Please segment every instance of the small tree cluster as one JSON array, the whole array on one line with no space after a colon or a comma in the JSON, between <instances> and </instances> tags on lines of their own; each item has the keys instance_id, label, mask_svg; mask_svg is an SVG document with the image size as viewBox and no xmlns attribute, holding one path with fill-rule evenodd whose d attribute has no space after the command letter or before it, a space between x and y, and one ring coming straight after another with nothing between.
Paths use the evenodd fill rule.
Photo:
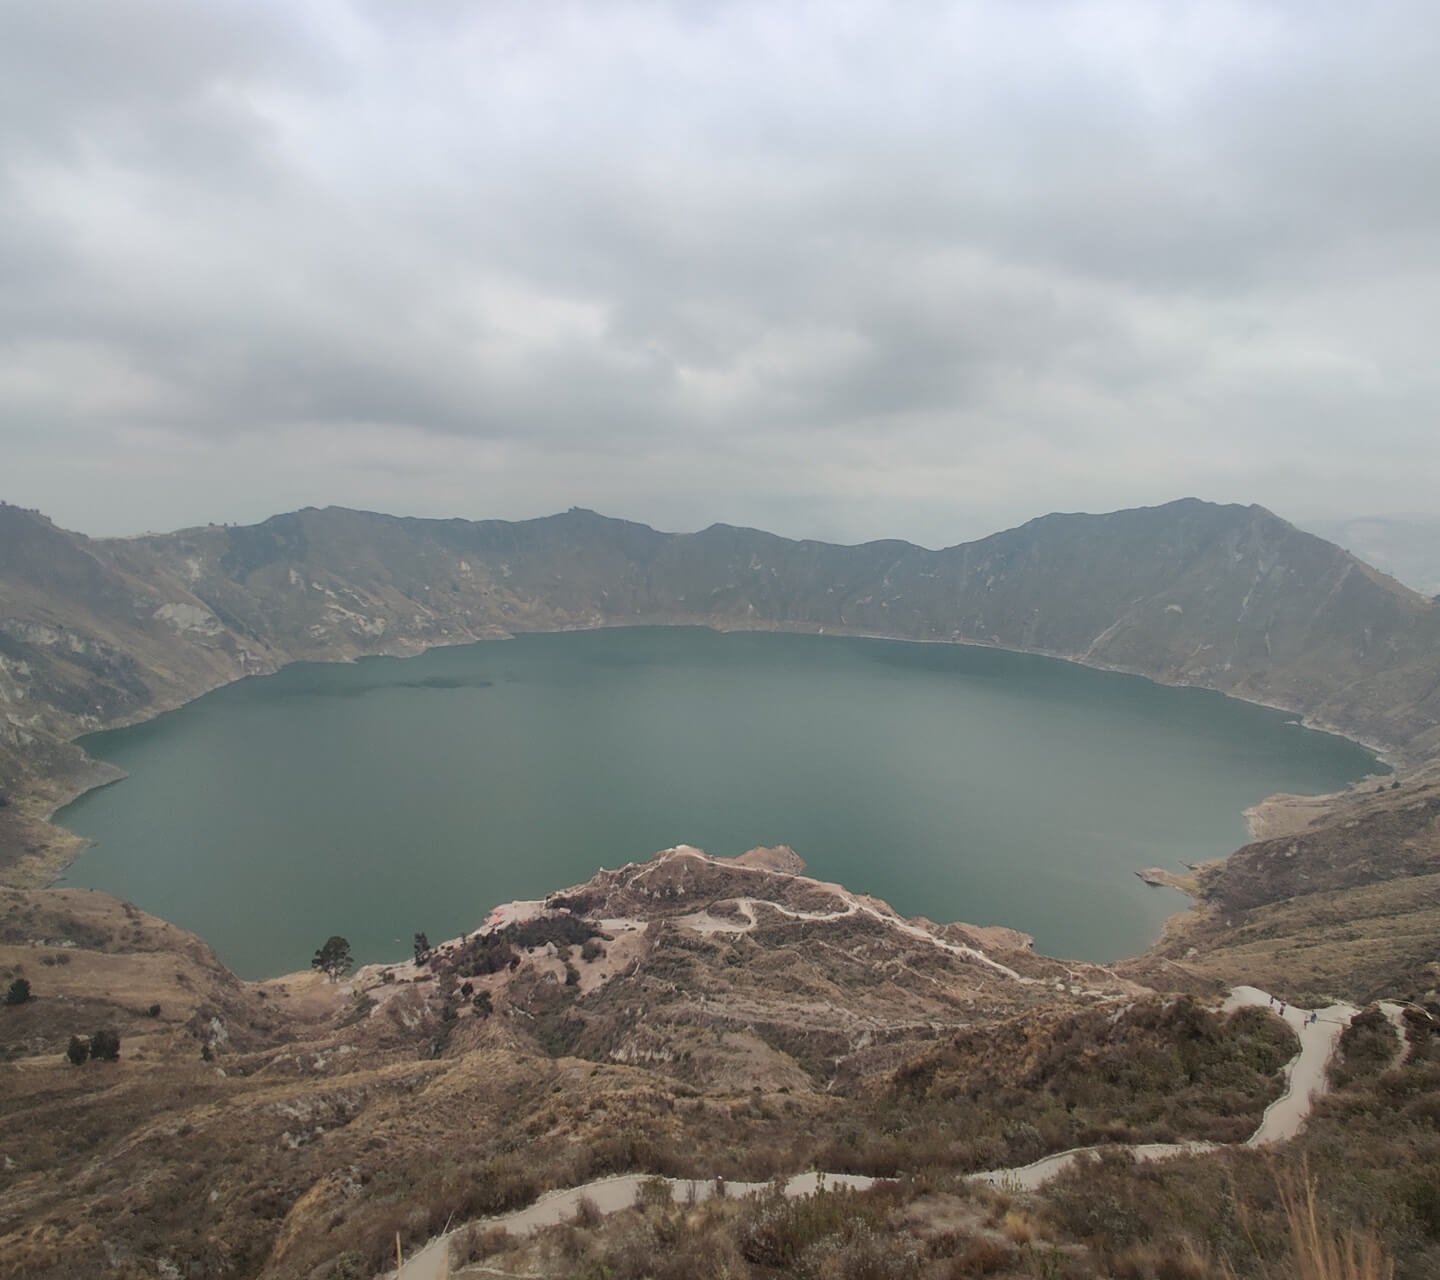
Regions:
<instances>
[{"instance_id":1,"label":"small tree cluster","mask_svg":"<svg viewBox=\"0 0 1440 1280\"><path fill-rule=\"evenodd\" d=\"M74 1066L81 1066L89 1059L113 1062L119 1060L121 1041L115 1030L103 1029L96 1032L88 1039L72 1034L66 1053L67 1058Z\"/></svg>"}]
</instances>

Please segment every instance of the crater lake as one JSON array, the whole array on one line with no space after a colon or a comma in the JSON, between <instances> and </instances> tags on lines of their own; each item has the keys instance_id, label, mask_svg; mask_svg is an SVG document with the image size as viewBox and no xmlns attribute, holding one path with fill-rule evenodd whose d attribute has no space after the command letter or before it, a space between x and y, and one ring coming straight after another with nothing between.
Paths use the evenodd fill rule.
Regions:
<instances>
[{"instance_id":1,"label":"crater lake","mask_svg":"<svg viewBox=\"0 0 1440 1280\"><path fill-rule=\"evenodd\" d=\"M274 675L243 680L139 726L88 736L82 745L131 776L77 799L56 820L96 843L70 866L61 883L106 890L202 935L242 977L300 970L331 933L347 936L359 963L404 959L417 930L437 941L475 928L498 902L542 896L680 842L729 856L758 845L791 844L814 876L884 898L905 914L1022 929L1048 954L1105 962L1143 950L1184 897L1142 884L1135 871L1224 856L1248 838L1242 810L1274 792L1330 792L1383 767L1359 744L1301 727L1291 715L1200 691L996 649L854 638L676 628L637 628L533 635L350 664L294 664Z\"/></svg>"}]
</instances>

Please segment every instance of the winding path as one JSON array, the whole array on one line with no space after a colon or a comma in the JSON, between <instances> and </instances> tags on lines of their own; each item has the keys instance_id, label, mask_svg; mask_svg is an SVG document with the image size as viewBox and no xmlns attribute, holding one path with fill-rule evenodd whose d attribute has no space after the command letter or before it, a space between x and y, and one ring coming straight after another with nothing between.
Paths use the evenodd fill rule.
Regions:
<instances>
[{"instance_id":1,"label":"winding path","mask_svg":"<svg viewBox=\"0 0 1440 1280\"><path fill-rule=\"evenodd\" d=\"M1314 1099L1329 1089L1325 1069L1340 1036L1358 1010L1342 1002L1317 1011L1312 1023L1310 1011L1283 1004L1262 990L1249 986L1234 987L1221 1009L1224 1013L1247 1007L1268 1007L1288 1024L1299 1039L1300 1051L1284 1066L1285 1090L1265 1111L1260 1124L1243 1145L1253 1148L1288 1140L1297 1134L1313 1107ZM1192 1141L1179 1143L1090 1146L1051 1154L1025 1166L988 1171L974 1176L971 1180L997 1187L1032 1191L1068 1168L1080 1157L1108 1150L1127 1150L1139 1163L1215 1151L1225 1144Z\"/></svg>"},{"instance_id":2,"label":"winding path","mask_svg":"<svg viewBox=\"0 0 1440 1280\"><path fill-rule=\"evenodd\" d=\"M502 1229L515 1236L527 1236L539 1230L571 1220L584 1200L606 1215L633 1206L647 1184L666 1183L673 1198L687 1204L703 1202L717 1195L748 1196L767 1190L771 1183L663 1178L641 1174L625 1174L603 1178L576 1187L548 1192L526 1208L479 1220L474 1224L489 1229ZM404 1264L398 1280L443 1280L448 1273L450 1242L457 1232L472 1224L467 1223L436 1237ZM864 1175L807 1173L792 1176L782 1190L787 1197L798 1197L841 1186L862 1190L874 1185L877 1180ZM395 1280L396 1273L390 1272L386 1280Z\"/></svg>"},{"instance_id":3,"label":"winding path","mask_svg":"<svg viewBox=\"0 0 1440 1280\"><path fill-rule=\"evenodd\" d=\"M755 908L761 905L785 917L804 922L824 922L845 919L860 914L867 915L897 931L929 943L951 954L975 961L1017 982L1034 984L1038 979L1026 977L995 960L977 948L950 942L897 916L892 916L840 889L830 889L847 904L841 909L828 912L806 912L784 907L770 900L745 897L729 898L745 916L743 923L713 915L708 910L674 918L674 923L706 935L721 933L741 934L751 932L757 925Z\"/></svg>"},{"instance_id":4,"label":"winding path","mask_svg":"<svg viewBox=\"0 0 1440 1280\"><path fill-rule=\"evenodd\" d=\"M1355 1006L1339 1003L1314 1011L1306 1011L1275 1001L1275 1009L1296 1033L1301 1045L1300 1052L1285 1067L1286 1089L1267 1109L1260 1125L1245 1144L1252 1148L1290 1139L1298 1133L1313 1106L1314 1099L1329 1090L1326 1068L1340 1036L1358 1012ZM1222 1008L1225 1012L1244 1007L1257 1007L1272 1000L1269 994L1254 987L1243 986L1234 988Z\"/></svg>"},{"instance_id":5,"label":"winding path","mask_svg":"<svg viewBox=\"0 0 1440 1280\"><path fill-rule=\"evenodd\" d=\"M1318 1097L1329 1089L1325 1069L1341 1034L1359 1010L1341 1002L1313 1012L1285 1005L1255 986L1234 987L1221 1009L1224 1013L1247 1007L1267 1007L1284 1018L1299 1039L1300 1051L1284 1066L1286 1089L1266 1110L1258 1127L1243 1145L1253 1148L1287 1140L1298 1133ZM642 1186L655 1180L649 1175L629 1174L600 1179L577 1187L548 1192L527 1208L479 1220L474 1224L523 1236L570 1219L585 1199L605 1215L633 1205ZM992 1170L972 1175L969 1181L1007 1189L1036 1190L1083 1156L1122 1149L1141 1162L1216 1151L1225 1144L1196 1142L1093 1146L1057 1152L1024 1166ZM389 1272L384 1280L443 1280L449 1273L450 1241L467 1223L432 1239L397 1272ZM793 1176L784 1187L785 1196L807 1196L824 1187L868 1188L880 1180L864 1176L810 1172ZM684 919L687 924L714 932L744 932L754 927L754 899L734 899L749 921L744 926L728 920L703 913ZM718 1182L666 1179L674 1197L693 1203L715 1195ZM835 919L867 909L847 894L848 909L834 913L804 913L764 904L794 919ZM724 1194L743 1196L766 1190L769 1183L729 1183ZM953 946L915 927L914 932L949 950ZM1397 1022L1399 1010L1386 1009L1386 1016ZM1400 1057L1406 1044L1402 1035ZM971 948L954 948L968 954Z\"/></svg>"}]
</instances>

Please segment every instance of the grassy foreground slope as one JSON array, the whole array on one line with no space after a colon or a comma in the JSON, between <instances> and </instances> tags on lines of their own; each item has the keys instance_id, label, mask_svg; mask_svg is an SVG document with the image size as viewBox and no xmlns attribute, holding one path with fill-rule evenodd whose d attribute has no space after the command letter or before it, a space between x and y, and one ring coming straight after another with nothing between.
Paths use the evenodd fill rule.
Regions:
<instances>
[{"instance_id":1,"label":"grassy foreground slope","mask_svg":"<svg viewBox=\"0 0 1440 1280\"><path fill-rule=\"evenodd\" d=\"M1168 1001L1096 966L1068 965L1017 949L985 952L965 929L928 927L762 860L732 863L677 851L595 879L412 964L370 968L342 984L304 977L247 985L226 974L199 940L100 893L5 890L0 976L27 976L35 998L0 1013L0 1276L370 1277L393 1253L396 1233L411 1247L456 1220L521 1205L543 1190L621 1171L757 1180L814 1167L921 1178L913 1186L959 1187L963 1173L1101 1139L1242 1138L1277 1092L1294 1036L1262 1009L1221 1016L1191 1001ZM120 1061L69 1064L68 1039L105 1028L121 1035Z\"/></svg>"},{"instance_id":2,"label":"grassy foreground slope","mask_svg":"<svg viewBox=\"0 0 1440 1280\"><path fill-rule=\"evenodd\" d=\"M1384 1017L1367 1017L1343 1040L1335 1090L1297 1142L1272 1154L1238 1149L1148 1167L1109 1157L1024 1197L974 1187L966 1173L1100 1140L1243 1139L1277 1091L1294 1036L1262 1007L1224 1017L1191 998L1152 994L1100 968L1069 966L1014 950L985 956L964 930L907 931L896 917L846 913L844 892L790 874L671 856L608 874L414 964L371 969L338 985L312 975L260 984L238 983L196 939L99 893L5 891L0 973L30 975L36 998L0 1012L0 1276L44 1280L81 1274L355 1280L383 1269L399 1236L408 1253L451 1222L521 1206L543 1190L620 1172L758 1180L815 1166L900 1178L887 1189L799 1204L767 1200L691 1209L651 1196L644 1207L603 1220L590 1216L525 1241L465 1234L459 1248L475 1274L682 1278L1063 1276L1076 1280L1297 1276L1283 1201L1313 1179L1324 1232L1375 1238L1404 1280L1428 1278L1440 1256L1440 1043L1427 1016L1410 1019L1404 1049ZM67 1037L108 1026L122 1036L120 1062L67 1063Z\"/></svg>"}]
</instances>

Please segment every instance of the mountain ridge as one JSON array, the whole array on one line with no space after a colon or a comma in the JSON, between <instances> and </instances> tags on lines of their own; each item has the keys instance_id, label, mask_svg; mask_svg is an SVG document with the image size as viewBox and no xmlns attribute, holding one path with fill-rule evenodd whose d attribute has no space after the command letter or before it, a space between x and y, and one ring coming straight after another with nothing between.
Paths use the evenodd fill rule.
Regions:
<instances>
[{"instance_id":1,"label":"mountain ridge","mask_svg":"<svg viewBox=\"0 0 1440 1280\"><path fill-rule=\"evenodd\" d=\"M582 509L519 522L405 517L335 507L307 508L248 526L208 526L121 539L90 539L17 507L0 505L0 788L14 803L0 810L0 845L12 866L25 855L39 860L23 878L32 884L66 854L63 837L43 823L49 812L86 786L113 777L72 744L83 733L144 719L236 678L273 671L293 660L345 660L538 631L624 625L673 624L855 634L989 645L1043 654L1280 706L1414 764L1440 752L1440 607L1353 557L1260 508L1185 500L1106 514L1051 513L973 542L932 551L897 539L845 546L721 524L679 535Z\"/></svg>"}]
</instances>

